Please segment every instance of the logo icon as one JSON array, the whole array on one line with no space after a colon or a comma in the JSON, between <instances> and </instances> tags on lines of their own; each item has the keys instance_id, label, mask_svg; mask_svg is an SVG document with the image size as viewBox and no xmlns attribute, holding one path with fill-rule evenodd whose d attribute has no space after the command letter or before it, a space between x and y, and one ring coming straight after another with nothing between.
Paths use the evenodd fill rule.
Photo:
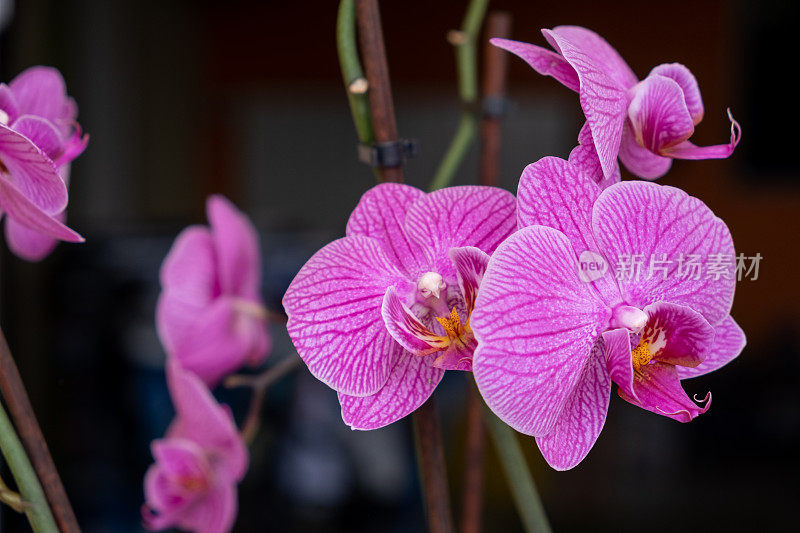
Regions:
<instances>
[{"instance_id":1,"label":"logo icon","mask_svg":"<svg viewBox=\"0 0 800 533\"><path fill-rule=\"evenodd\" d=\"M608 264L600 253L592 252L587 250L580 254L578 264L578 275L582 282L591 282L604 276L608 270Z\"/></svg>"}]
</instances>

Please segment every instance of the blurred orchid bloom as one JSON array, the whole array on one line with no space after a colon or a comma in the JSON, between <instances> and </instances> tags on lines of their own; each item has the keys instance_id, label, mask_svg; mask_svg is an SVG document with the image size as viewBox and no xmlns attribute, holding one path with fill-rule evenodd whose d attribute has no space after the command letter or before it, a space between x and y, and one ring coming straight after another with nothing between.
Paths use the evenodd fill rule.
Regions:
<instances>
[{"instance_id":1,"label":"blurred orchid bloom","mask_svg":"<svg viewBox=\"0 0 800 533\"><path fill-rule=\"evenodd\" d=\"M732 361L746 344L743 332L729 315L735 289L734 246L727 226L701 202L676 188L640 181L619 182L602 191L579 166L555 157L546 157L524 169L518 192L519 231L501 244L489 260L471 322L478 344L473 361L475 380L488 406L504 421L522 433L535 436L546 461L557 470L573 468L589 453L605 422L612 380L618 384L620 397L649 411L686 423L709 409L710 393L699 408L684 392L680 380L708 373ZM644 268L634 275L615 276L611 269L600 268L583 271L582 261L614 266L640 254L662 259L663 271ZM684 276L680 259L685 254L698 254L704 261L723 256L732 260L718 276Z\"/></svg>"},{"instance_id":2,"label":"blurred orchid bloom","mask_svg":"<svg viewBox=\"0 0 800 533\"><path fill-rule=\"evenodd\" d=\"M488 256L515 228L515 198L504 189L470 186L445 188L428 194L408 185L385 183L366 191L348 220L346 236L325 246L304 265L287 290L283 303L289 318L287 328L295 347L313 375L339 393L343 420L354 429L368 430L383 427L410 414L429 398L447 369L471 370L475 341L469 320Z\"/></svg>"},{"instance_id":3,"label":"blurred orchid bloom","mask_svg":"<svg viewBox=\"0 0 800 533\"><path fill-rule=\"evenodd\" d=\"M262 363L270 351L271 341L267 328L267 314L260 294L261 286L260 253L257 233L250 220L222 195L210 196L206 205L210 227L196 225L185 228L176 239L161 268L162 291L157 306L157 325L160 338L168 354L178 360L183 367L196 374L212 388L225 376L245 365L256 366Z\"/></svg>"},{"instance_id":4,"label":"blurred orchid bloom","mask_svg":"<svg viewBox=\"0 0 800 533\"><path fill-rule=\"evenodd\" d=\"M153 441L151 448L155 462L146 472L144 486L146 502L142 510L144 525L152 531L175 527L201 533L223 533L231 530L237 514L237 485L245 475L248 465L248 450L239 435L230 410L218 404L207 388L198 377L180 367L176 361L170 361L167 366L167 380L176 415L164 438Z\"/></svg>"},{"instance_id":5,"label":"blurred orchid bloom","mask_svg":"<svg viewBox=\"0 0 800 533\"><path fill-rule=\"evenodd\" d=\"M77 107L73 99L67 96L64 80L58 70L47 67L32 67L18 75L9 85L0 84L0 213L5 212L8 216L5 228L6 239L10 249L17 255L29 261L40 261L53 250L58 240L81 242L83 238L64 225L70 162L83 152L88 142L76 121Z\"/></svg>"},{"instance_id":6,"label":"blurred orchid bloom","mask_svg":"<svg viewBox=\"0 0 800 533\"><path fill-rule=\"evenodd\" d=\"M698 83L687 67L677 63L658 65L641 83L622 57L602 37L587 29L576 26L560 26L550 30L541 30L554 51L526 43L497 38L490 40L494 45L514 53L541 74L551 76L564 85L578 93L604 177L610 180L617 171L617 156L631 173L646 179L655 179L665 175L674 159L718 159L730 157L740 139L741 128L728 111L731 122L731 138L728 144L698 147L688 140L703 117L704 110Z\"/></svg>"}]
</instances>

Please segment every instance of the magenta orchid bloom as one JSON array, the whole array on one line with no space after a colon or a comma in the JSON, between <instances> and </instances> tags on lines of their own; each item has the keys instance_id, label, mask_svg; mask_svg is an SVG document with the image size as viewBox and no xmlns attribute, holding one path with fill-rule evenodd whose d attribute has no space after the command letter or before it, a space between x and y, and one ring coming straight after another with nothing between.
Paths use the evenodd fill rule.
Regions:
<instances>
[{"instance_id":1,"label":"magenta orchid bloom","mask_svg":"<svg viewBox=\"0 0 800 533\"><path fill-rule=\"evenodd\" d=\"M541 74L551 76L567 87L579 93L581 106L586 116L605 178L610 180L615 173L617 156L630 172L645 179L655 179L664 175L670 167L673 159L718 159L730 157L740 139L740 127L728 112L731 123L731 138L728 144L698 147L688 140L703 117L704 109L697 81L687 67L677 63L658 65L641 83L622 57L602 37L587 29L575 26L560 26L550 30L541 30L555 52L526 43L502 39L491 39L492 44L514 53Z\"/></svg>"},{"instance_id":2,"label":"magenta orchid bloom","mask_svg":"<svg viewBox=\"0 0 800 533\"><path fill-rule=\"evenodd\" d=\"M167 364L167 379L176 415L164 438L155 440L151 447L155 462L147 471L144 484L146 502L142 510L144 525L151 530L160 530L172 527L203 533L223 533L231 530L237 514L237 485L245 475L248 465L248 451L238 433L230 410L218 404L207 388L197 376L181 368L175 360Z\"/></svg>"},{"instance_id":3,"label":"magenta orchid bloom","mask_svg":"<svg viewBox=\"0 0 800 533\"><path fill-rule=\"evenodd\" d=\"M287 327L295 347L313 375L339 393L343 420L354 429L368 430L383 427L410 414L429 398L447 369L471 370L475 341L469 320L488 256L515 228L515 199L509 192L492 187L466 186L443 189L428 194L408 185L385 183L366 191L348 220L346 236L327 245L310 258L292 282L282 302L289 317Z\"/></svg>"},{"instance_id":4,"label":"magenta orchid bloom","mask_svg":"<svg viewBox=\"0 0 800 533\"><path fill-rule=\"evenodd\" d=\"M19 75L8 85L0 83L0 213L5 212L8 216L5 229L7 244L18 256L31 261L40 260L50 253L58 240L81 242L83 238L64 225L67 200L67 184L70 162L83 152L88 142L88 136L83 136L76 121L77 107L73 99L67 96L64 80L56 69L45 67L32 67Z\"/></svg>"},{"instance_id":5,"label":"magenta orchid bloom","mask_svg":"<svg viewBox=\"0 0 800 533\"><path fill-rule=\"evenodd\" d=\"M594 444L605 422L612 380L619 385L619 395L632 404L685 423L709 409L710 393L699 407L685 394L680 380L708 373L728 363L739 354L745 343L744 334L729 314L735 289L733 263L718 276L682 276L679 258L688 253L704 258L733 257L734 249L728 227L701 202L676 188L639 181L620 182L603 190L577 165L551 156L526 167L518 189L518 231L498 247L487 266L472 318L472 328L479 343L473 362L475 379L488 406L504 421L522 433L534 436L547 462L558 470L571 469L583 459ZM635 276L616 276L602 268L579 270L579 262L615 266L638 254L662 260L663 272L644 268Z\"/></svg>"},{"instance_id":6,"label":"magenta orchid bloom","mask_svg":"<svg viewBox=\"0 0 800 533\"><path fill-rule=\"evenodd\" d=\"M208 198L207 211L210 227L196 225L186 228L177 238L161 268L162 292L157 305L157 323L159 335L168 354L178 360L183 367L195 373L212 388L224 377L244 365L257 366L263 362L270 350L271 342L267 328L267 315L260 293L261 278L258 236L250 221L224 197L217 195Z\"/></svg>"}]
</instances>

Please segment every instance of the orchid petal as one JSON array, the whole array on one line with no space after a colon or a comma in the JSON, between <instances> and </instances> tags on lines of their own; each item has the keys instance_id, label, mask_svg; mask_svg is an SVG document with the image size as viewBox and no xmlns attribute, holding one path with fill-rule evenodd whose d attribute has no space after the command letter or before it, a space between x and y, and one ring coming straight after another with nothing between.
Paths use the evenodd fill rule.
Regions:
<instances>
[{"instance_id":1,"label":"orchid petal","mask_svg":"<svg viewBox=\"0 0 800 533\"><path fill-rule=\"evenodd\" d=\"M408 307L398 297L393 287L389 287L384 297L381 312L386 329L399 344L415 356L423 356L446 348L448 344L448 339L434 333L418 319Z\"/></svg>"},{"instance_id":2,"label":"orchid petal","mask_svg":"<svg viewBox=\"0 0 800 533\"><path fill-rule=\"evenodd\" d=\"M607 178L605 177L594 143L591 133L591 128L586 121L579 132L578 140L579 144L570 153L568 158L569 162L577 167L588 177L603 189L620 181L621 175L618 163L616 163L611 175Z\"/></svg>"},{"instance_id":3,"label":"orchid petal","mask_svg":"<svg viewBox=\"0 0 800 533\"><path fill-rule=\"evenodd\" d=\"M211 234L216 252L220 287L223 292L260 300L259 290L261 278L260 255L257 232L249 219L226 198L220 195L211 195L207 201L207 215L211 228Z\"/></svg>"},{"instance_id":4,"label":"orchid petal","mask_svg":"<svg viewBox=\"0 0 800 533\"><path fill-rule=\"evenodd\" d=\"M62 142L59 131L50 121L33 115L23 115L16 120L13 125L13 129L20 134L26 137L51 159L53 159L58 155L62 148Z\"/></svg>"},{"instance_id":5,"label":"orchid petal","mask_svg":"<svg viewBox=\"0 0 800 533\"><path fill-rule=\"evenodd\" d=\"M12 184L4 179L4 175L0 172L0 212L5 212L9 219L14 219L20 224L38 233L69 242L84 242L83 237L60 222L58 214L54 216L44 212Z\"/></svg>"},{"instance_id":6,"label":"orchid petal","mask_svg":"<svg viewBox=\"0 0 800 533\"><path fill-rule=\"evenodd\" d=\"M73 118L66 114L69 110L65 103L66 97L66 86L63 78L57 68L38 66L29 68L17 76L10 82L9 87L16 97L18 108L21 113L36 115L51 121Z\"/></svg>"},{"instance_id":7,"label":"orchid petal","mask_svg":"<svg viewBox=\"0 0 800 533\"><path fill-rule=\"evenodd\" d=\"M569 470L581 462L592 448L604 425L610 400L611 380L606 370L600 343L597 343L579 381L570 395L554 427L547 435L536 438L537 444L548 464L556 470Z\"/></svg>"},{"instance_id":8,"label":"orchid petal","mask_svg":"<svg viewBox=\"0 0 800 533\"><path fill-rule=\"evenodd\" d=\"M0 83L0 110L4 112L8 116L9 122L13 122L19 112L16 98L10 88L4 83Z\"/></svg>"},{"instance_id":9,"label":"orchid petal","mask_svg":"<svg viewBox=\"0 0 800 533\"><path fill-rule=\"evenodd\" d=\"M591 129L597 152L605 177L613 176L621 140L622 130L628 103L627 88L612 77L604 70L604 65L595 62L598 56L607 59L607 53L599 53L595 50L582 48L583 41L576 44L561 34L573 34L571 32L543 30L544 35L577 72L580 82L580 103Z\"/></svg>"},{"instance_id":10,"label":"orchid petal","mask_svg":"<svg viewBox=\"0 0 800 533\"><path fill-rule=\"evenodd\" d=\"M5 233L6 243L13 253L19 257L28 261L37 262L48 256L55 248L57 244L57 240L49 236L27 227L19 223L14 218L9 218L5 223ZM65 213L64 212L52 218L63 223L65 219Z\"/></svg>"},{"instance_id":11,"label":"orchid petal","mask_svg":"<svg viewBox=\"0 0 800 533\"><path fill-rule=\"evenodd\" d=\"M619 157L626 169L637 177L648 180L654 180L659 178L666 174L672 165L672 159L668 157L660 156L641 146L637 142L631 128L630 122L626 121L623 128L622 139L619 152Z\"/></svg>"},{"instance_id":12,"label":"orchid petal","mask_svg":"<svg viewBox=\"0 0 800 533\"><path fill-rule=\"evenodd\" d=\"M444 375L444 370L432 367L431 363L434 356L418 357L405 352L398 360L383 388L375 394L363 397L348 396L339 392L339 399L342 409L342 418L347 425L356 430L370 430L383 427L403 418L414 411L428 399Z\"/></svg>"},{"instance_id":13,"label":"orchid petal","mask_svg":"<svg viewBox=\"0 0 800 533\"><path fill-rule=\"evenodd\" d=\"M492 256L481 286L471 321L471 327L479 344L473 359L473 370L477 384L488 406L503 420L518 431L535 436L544 436L552 430L581 375L601 328L610 319L610 310L595 297L588 284L581 282L577 275L576 255L566 236L557 230L541 226L533 226L519 231L507 239Z\"/></svg>"},{"instance_id":14,"label":"orchid petal","mask_svg":"<svg viewBox=\"0 0 800 533\"><path fill-rule=\"evenodd\" d=\"M706 405L700 408L690 399L681 386L680 380L675 366L670 364L656 362L644 366L635 373L634 387L637 397L633 398L627 395L622 388L618 389L619 396L625 400L644 409L673 419L685 423L690 421L710 408L711 402L711 396L709 392L702 402Z\"/></svg>"},{"instance_id":15,"label":"orchid petal","mask_svg":"<svg viewBox=\"0 0 800 533\"><path fill-rule=\"evenodd\" d=\"M174 317L184 310L188 326L179 332L180 336L175 335L170 353L186 369L197 375L210 387L214 387L227 375L252 362L260 362L266 353L263 348L265 324L262 320L258 320L244 313L240 313L233 302L228 298L219 298L209 305L199 310L191 309L183 302L170 296L159 299L159 318L178 322Z\"/></svg>"},{"instance_id":16,"label":"orchid petal","mask_svg":"<svg viewBox=\"0 0 800 533\"><path fill-rule=\"evenodd\" d=\"M731 124L731 135L729 144L723 144L703 147L699 147L688 141L682 142L663 151L665 155L673 158L693 160L714 159L723 159L729 157L733 152L741 139L741 128L739 124L733 117L729 109L728 114Z\"/></svg>"},{"instance_id":17,"label":"orchid petal","mask_svg":"<svg viewBox=\"0 0 800 533\"><path fill-rule=\"evenodd\" d=\"M420 274L430 261L425 252L405 231L404 222L408 211L414 202L425 197L425 193L417 188L402 184L392 183L385 183L376 186L365 192L348 220L346 236L361 235L376 238L383 243L390 258L412 278Z\"/></svg>"},{"instance_id":18,"label":"orchid petal","mask_svg":"<svg viewBox=\"0 0 800 533\"><path fill-rule=\"evenodd\" d=\"M466 312L466 316L469 318L474 310L475 302L480 284L485 273L490 257L489 255L477 248L473 247L450 248L449 255L455 267L460 290L464 300Z\"/></svg>"},{"instance_id":19,"label":"orchid petal","mask_svg":"<svg viewBox=\"0 0 800 533\"><path fill-rule=\"evenodd\" d=\"M355 235L334 241L316 253L303 267L291 283L282 302L288 315L287 329L298 352L313 375L335 390L349 395L364 396L375 394L383 387L403 350L387 331L381 316L381 308L387 288L406 279L380 240L369 237Z\"/></svg>"},{"instance_id":20,"label":"orchid petal","mask_svg":"<svg viewBox=\"0 0 800 533\"><path fill-rule=\"evenodd\" d=\"M690 137L694 131L694 123L687 107L681 87L675 80L660 75L650 75L633 89L633 97L628 108L628 115L636 141L639 145L659 155L667 155L666 150L681 143Z\"/></svg>"},{"instance_id":21,"label":"orchid petal","mask_svg":"<svg viewBox=\"0 0 800 533\"><path fill-rule=\"evenodd\" d=\"M714 339L714 329L700 314L688 307L667 302L658 302L643 308L650 318L641 333L641 340L648 343L653 348L658 350L652 354L654 360L664 363L686 367L696 367L703 361L711 349Z\"/></svg>"},{"instance_id":22,"label":"orchid petal","mask_svg":"<svg viewBox=\"0 0 800 533\"><path fill-rule=\"evenodd\" d=\"M728 316L715 328L715 334L713 346L702 362L694 368L678 367L679 378L684 379L701 376L725 366L740 354L746 344L745 334L732 317Z\"/></svg>"},{"instance_id":23,"label":"orchid petal","mask_svg":"<svg viewBox=\"0 0 800 533\"><path fill-rule=\"evenodd\" d=\"M248 451L240 437L235 423L229 410L218 404L208 389L198 377L182 368L175 360L167 362L167 380L171 397L176 413L176 418L167 432L167 438L183 438L191 440L203 448L216 451L216 475L222 479L233 481L240 481L248 468Z\"/></svg>"},{"instance_id":24,"label":"orchid petal","mask_svg":"<svg viewBox=\"0 0 800 533\"><path fill-rule=\"evenodd\" d=\"M634 372L631 349L630 330L623 328L604 331L602 335L605 343L605 355L607 368L611 378L629 397L638 400L634 387Z\"/></svg>"},{"instance_id":25,"label":"orchid petal","mask_svg":"<svg viewBox=\"0 0 800 533\"><path fill-rule=\"evenodd\" d=\"M621 56L608 42L595 32L579 26L564 26L553 27L552 32L564 39L568 40L576 47L580 49L609 77L622 87L629 88L636 84L638 80L636 76Z\"/></svg>"},{"instance_id":26,"label":"orchid petal","mask_svg":"<svg viewBox=\"0 0 800 533\"><path fill-rule=\"evenodd\" d=\"M213 300L219 293L219 285L216 273L216 263L213 239L208 229L202 226L190 226L179 234L161 267L160 276L162 291L157 305L156 318L157 328L160 339L168 353L175 353L176 347L185 338L192 335L197 317Z\"/></svg>"},{"instance_id":27,"label":"orchid petal","mask_svg":"<svg viewBox=\"0 0 800 533\"><path fill-rule=\"evenodd\" d=\"M435 191L416 201L407 211L405 226L407 234L424 248L430 250L438 262L434 267L448 282L455 281L455 268L448 255L450 249L465 246L472 246L491 254L500 243L516 229L516 200L512 194L502 189L482 186L457 186Z\"/></svg>"},{"instance_id":28,"label":"orchid petal","mask_svg":"<svg viewBox=\"0 0 800 533\"><path fill-rule=\"evenodd\" d=\"M715 325L729 314L735 288L733 243L727 226L702 202L679 189L641 181L620 182L603 191L595 203L592 224L601 250L612 265L620 265L639 254L649 261L663 259L668 262L662 270L642 268L638 275L620 276L618 280L627 304L640 308L659 301L665 301L687 306L702 314L710 324ZM729 268L717 279L706 274L696 275L687 270L687 259L695 255L703 261L709 261L716 257L730 260Z\"/></svg>"},{"instance_id":29,"label":"orchid petal","mask_svg":"<svg viewBox=\"0 0 800 533\"><path fill-rule=\"evenodd\" d=\"M687 108L695 126L702 120L704 112L704 108L700 91L699 86L695 77L688 68L679 63L673 63L659 65L652 69L649 75L660 75L672 79L679 85L682 90Z\"/></svg>"},{"instance_id":30,"label":"orchid petal","mask_svg":"<svg viewBox=\"0 0 800 533\"><path fill-rule=\"evenodd\" d=\"M601 193L600 187L581 172L580 168L562 159L555 157L545 157L525 168L520 179L518 191L518 223L520 227L538 225L545 226L558 230L568 238L573 249L580 254L587 252L597 253L599 248L591 229L591 214L594 203ZM591 284L600 294L602 299L610 306L616 305L620 300L619 288L613 277L613 272L608 271L598 279L591 280Z\"/></svg>"},{"instance_id":31,"label":"orchid petal","mask_svg":"<svg viewBox=\"0 0 800 533\"><path fill-rule=\"evenodd\" d=\"M472 371L472 361L477 344L474 337L469 337L469 341L465 344L458 342L454 342L445 350L439 354L433 362L432 366L446 370Z\"/></svg>"},{"instance_id":32,"label":"orchid petal","mask_svg":"<svg viewBox=\"0 0 800 533\"><path fill-rule=\"evenodd\" d=\"M26 137L4 125L0 124L0 181L16 189L34 206L44 213L50 215L63 211L67 204L68 197L67 190L54 165L47 155Z\"/></svg>"},{"instance_id":33,"label":"orchid petal","mask_svg":"<svg viewBox=\"0 0 800 533\"><path fill-rule=\"evenodd\" d=\"M574 68L561 56L551 51L541 47L523 42L497 38L491 38L490 43L495 46L513 53L523 60L537 72L542 75L554 77L557 81L575 92L579 92L579 80Z\"/></svg>"}]
</instances>

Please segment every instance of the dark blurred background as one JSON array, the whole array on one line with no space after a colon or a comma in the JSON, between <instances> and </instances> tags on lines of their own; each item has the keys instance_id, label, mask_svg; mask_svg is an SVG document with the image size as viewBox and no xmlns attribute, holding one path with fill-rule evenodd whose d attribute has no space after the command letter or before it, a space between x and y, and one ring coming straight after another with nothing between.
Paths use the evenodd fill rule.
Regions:
<instances>
[{"instance_id":1,"label":"dark blurred background","mask_svg":"<svg viewBox=\"0 0 800 533\"><path fill-rule=\"evenodd\" d=\"M86 245L62 245L41 264L23 263L0 245L0 318L81 524L88 531L138 531L142 476L150 461L148 441L161 435L172 414L163 378L164 355L153 326L159 267L176 233L187 224L204 222L204 198L211 193L225 193L253 218L262 235L266 303L278 313L283 290L304 261L323 244L343 234L347 215L374 180L370 170L356 161L354 134L335 51L336 2L108 0L0 0L0 79L7 82L29 65L57 65L80 106L79 121L92 137L87 152L73 165L69 223L87 238ZM729 161L677 162L663 181L701 198L730 226L738 252L763 255L758 281L740 281L732 313L750 339L742 356L723 371L685 383L690 394L714 391L714 407L687 426L631 406L614 395L605 430L587 459L571 472L559 473L547 468L531 438L520 436L555 531L765 531L796 530L796 507L800 492L800 362L798 358L800 190L796 132L800 116L792 79L797 50L797 1L545 2L498 0L489 5L514 15L514 38L544 45L539 28L574 23L596 30L618 49L641 79L660 62L684 62L699 79L707 113L692 140L702 145L728 141L727 106L743 126L743 141ZM404 421L374 433L351 432L341 421L335 394L302 369L269 391L262 430L252 449L252 467L241 487L238 531L412 531L424 528L409 425ZM408 183L426 186L459 120L453 52L444 35L462 22L466 1L382 1L383 20L400 136L418 138L421 152L405 169ZM567 157L582 121L576 95L512 57L509 93L515 104L504 125L502 186L514 191L522 167L546 154ZM453 372L437 392L445 432L452 498L457 512L462 495L465 379ZM495 454L489 447L484 518L486 531L521 530ZM272 326L276 346L269 365L292 350L280 322ZM246 392L221 390L219 394L242 417L249 401ZM456 182L475 183L478 151L473 148ZM0 530L24 531L28 525L4 507Z\"/></svg>"}]
</instances>

